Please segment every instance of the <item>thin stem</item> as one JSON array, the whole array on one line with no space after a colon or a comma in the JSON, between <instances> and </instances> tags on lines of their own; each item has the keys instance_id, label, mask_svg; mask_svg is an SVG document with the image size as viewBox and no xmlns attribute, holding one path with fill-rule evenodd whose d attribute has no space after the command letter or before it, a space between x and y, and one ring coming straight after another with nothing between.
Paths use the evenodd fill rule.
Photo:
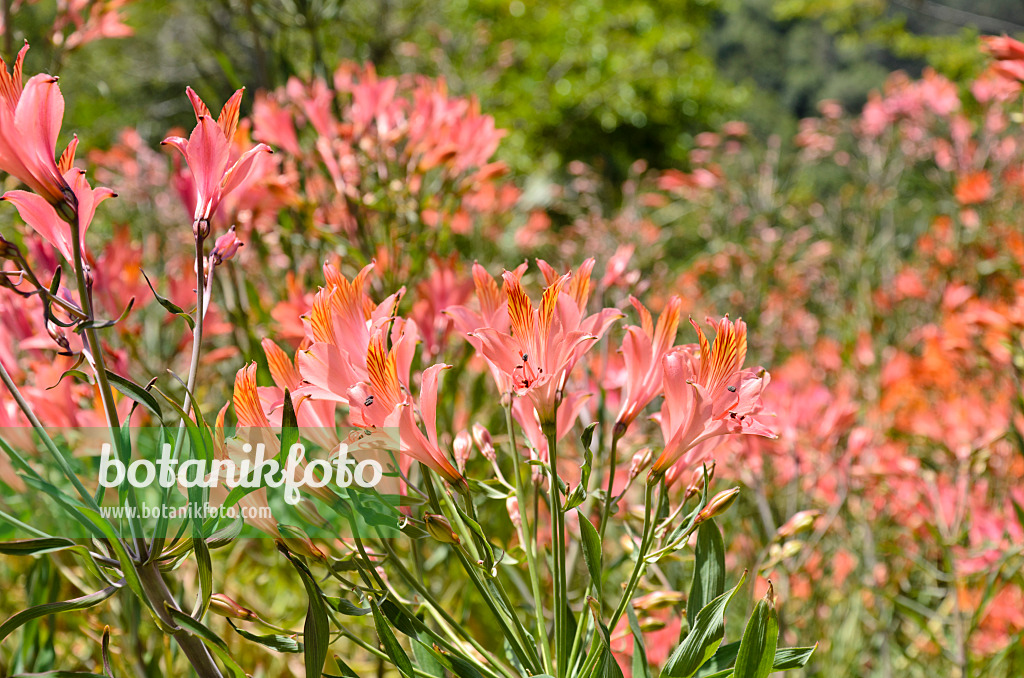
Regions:
<instances>
[{"instance_id":1,"label":"thin stem","mask_svg":"<svg viewBox=\"0 0 1024 678\"><path fill-rule=\"evenodd\" d=\"M492 663L501 670L504 675L510 678L516 678L498 659L493 653L488 650L468 633L462 624L458 623L420 581L407 570L386 540L382 540L382 545L392 559L392 564L400 574L414 590L428 602L431 610L437 615L460 636Z\"/></svg>"},{"instance_id":2,"label":"thin stem","mask_svg":"<svg viewBox=\"0 0 1024 678\"><path fill-rule=\"evenodd\" d=\"M0 360L0 378L27 418L60 469L73 485L87 506L98 513L99 508L92 496L86 489L56 446L35 414L30 405L25 399Z\"/></svg>"},{"instance_id":3,"label":"thin stem","mask_svg":"<svg viewBox=\"0 0 1024 678\"><path fill-rule=\"evenodd\" d=\"M565 676L568 666L568 656L565 649L568 644L566 611L568 603L565 563L564 517L560 494L559 479L557 469L557 428L554 421L542 423L542 428L547 440L550 470L550 484L552 532L552 555L554 567L555 608L554 612L555 626L557 677Z\"/></svg>"},{"instance_id":4,"label":"thin stem","mask_svg":"<svg viewBox=\"0 0 1024 678\"><path fill-rule=\"evenodd\" d=\"M613 429L612 439L609 458L609 465L608 480L605 501L602 509L599 530L599 534L602 540L604 539L608 521L611 515L611 507L615 505L617 498L613 498L614 482L618 459L617 453L618 443L625 431L625 426L621 427L617 422Z\"/></svg>"},{"instance_id":5,"label":"thin stem","mask_svg":"<svg viewBox=\"0 0 1024 678\"><path fill-rule=\"evenodd\" d=\"M80 216L76 206L70 222L74 266L81 307L87 319L84 332L88 349L87 356L96 376L97 384L107 422L118 458L124 458L120 422L106 368L102 345L95 328L92 324L95 318L90 289L86 279L82 252ZM146 548L139 512L135 509L129 516L132 531L135 537L136 549L140 558L145 558ZM127 497L132 506L137 508L134 489L129 487Z\"/></svg>"},{"instance_id":6,"label":"thin stem","mask_svg":"<svg viewBox=\"0 0 1024 678\"><path fill-rule=\"evenodd\" d=\"M526 555L534 603L534 612L538 641L544 666L553 672L550 643L547 633L540 582L535 553L536 542L525 537L529 532L529 518L527 510L526 494L522 478L522 464L518 450L510 400L505 409L511 455L514 463L515 490L520 513L519 537Z\"/></svg>"}]
</instances>

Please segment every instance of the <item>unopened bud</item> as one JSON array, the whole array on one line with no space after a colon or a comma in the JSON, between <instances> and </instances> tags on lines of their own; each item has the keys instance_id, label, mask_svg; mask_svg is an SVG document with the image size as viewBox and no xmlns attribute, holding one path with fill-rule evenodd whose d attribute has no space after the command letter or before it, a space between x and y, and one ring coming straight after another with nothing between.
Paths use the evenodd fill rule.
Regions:
<instances>
[{"instance_id":1,"label":"unopened bud","mask_svg":"<svg viewBox=\"0 0 1024 678\"><path fill-rule=\"evenodd\" d=\"M210 235L210 224L208 219L201 218L194 221L193 226L193 231L194 237L204 239Z\"/></svg>"},{"instance_id":2,"label":"unopened bud","mask_svg":"<svg viewBox=\"0 0 1024 678\"><path fill-rule=\"evenodd\" d=\"M796 535L809 530L813 528L815 523L821 512L817 510L805 510L795 513L776 533L776 538L780 540L788 539Z\"/></svg>"},{"instance_id":3,"label":"unopened bud","mask_svg":"<svg viewBox=\"0 0 1024 678\"><path fill-rule=\"evenodd\" d=\"M464 474L467 461L471 452L473 441L468 431L463 430L457 434L453 443L453 449L456 465L459 472Z\"/></svg>"},{"instance_id":4,"label":"unopened bud","mask_svg":"<svg viewBox=\"0 0 1024 678\"><path fill-rule=\"evenodd\" d=\"M672 591L656 591L640 597L633 601L634 608L641 612L648 613L676 605L682 603L684 599L684 595L680 592Z\"/></svg>"},{"instance_id":5,"label":"unopened bud","mask_svg":"<svg viewBox=\"0 0 1024 678\"><path fill-rule=\"evenodd\" d=\"M211 595L210 602L210 611L225 617L247 620L254 620L258 618L255 612L243 607L231 598L226 595L219 593Z\"/></svg>"},{"instance_id":6,"label":"unopened bud","mask_svg":"<svg viewBox=\"0 0 1024 678\"><path fill-rule=\"evenodd\" d=\"M509 496L506 501L506 508L512 523L518 530L522 525L522 520L517 497L513 496Z\"/></svg>"},{"instance_id":7,"label":"unopened bud","mask_svg":"<svg viewBox=\"0 0 1024 678\"><path fill-rule=\"evenodd\" d=\"M432 514L424 514L423 519L424 523L429 534L438 541L444 543L455 544L462 543L459 537L453 530L450 523L446 517L442 515Z\"/></svg>"},{"instance_id":8,"label":"unopened bud","mask_svg":"<svg viewBox=\"0 0 1024 678\"><path fill-rule=\"evenodd\" d=\"M217 238L213 249L210 256L213 261L214 265L218 265L233 258L240 247L244 246L244 243L237 238L235 226L232 226L229 231Z\"/></svg>"},{"instance_id":9,"label":"unopened bud","mask_svg":"<svg viewBox=\"0 0 1024 678\"><path fill-rule=\"evenodd\" d=\"M668 623L664 620L651 617L647 617L639 620L640 630L644 632L654 632L663 629Z\"/></svg>"},{"instance_id":10,"label":"unopened bud","mask_svg":"<svg viewBox=\"0 0 1024 678\"><path fill-rule=\"evenodd\" d=\"M306 522L315 527L328 530L332 529L330 523L321 515L312 501L301 497L300 500L294 507L296 511Z\"/></svg>"},{"instance_id":11,"label":"unopened bud","mask_svg":"<svg viewBox=\"0 0 1024 678\"><path fill-rule=\"evenodd\" d=\"M283 524L278 524L278 530L281 535L280 541L292 552L297 553L319 560L326 560L327 556L320 550L300 528L294 526Z\"/></svg>"},{"instance_id":12,"label":"unopened bud","mask_svg":"<svg viewBox=\"0 0 1024 678\"><path fill-rule=\"evenodd\" d=\"M704 468L702 467L694 471L690 483L687 487L684 497L684 502L694 496L702 493L704 486ZM716 464L713 460L707 468L707 477L709 482L713 479Z\"/></svg>"},{"instance_id":13,"label":"unopened bud","mask_svg":"<svg viewBox=\"0 0 1024 678\"><path fill-rule=\"evenodd\" d=\"M705 521L723 514L735 501L741 489L735 486L734 488L720 492L710 499L707 505L698 513L694 524L699 524Z\"/></svg>"},{"instance_id":14,"label":"unopened bud","mask_svg":"<svg viewBox=\"0 0 1024 678\"><path fill-rule=\"evenodd\" d=\"M492 462L496 460L496 456L492 441L491 435L487 429L482 425L478 423L474 423L472 430L472 434L478 448L483 456Z\"/></svg>"},{"instance_id":15,"label":"unopened bud","mask_svg":"<svg viewBox=\"0 0 1024 678\"><path fill-rule=\"evenodd\" d=\"M629 473L630 480L634 479L639 475L641 471L649 465L652 459L652 449L648 447L644 447L637 451L634 455L631 462Z\"/></svg>"},{"instance_id":16,"label":"unopened bud","mask_svg":"<svg viewBox=\"0 0 1024 678\"><path fill-rule=\"evenodd\" d=\"M70 346L64 330L51 321L46 321L46 329L49 335L64 351L70 351Z\"/></svg>"}]
</instances>

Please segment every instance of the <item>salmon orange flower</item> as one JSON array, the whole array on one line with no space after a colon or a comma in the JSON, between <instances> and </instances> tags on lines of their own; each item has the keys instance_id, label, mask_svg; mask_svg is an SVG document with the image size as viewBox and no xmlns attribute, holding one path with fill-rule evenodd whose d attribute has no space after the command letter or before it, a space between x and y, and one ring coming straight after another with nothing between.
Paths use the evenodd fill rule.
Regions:
<instances>
[{"instance_id":1,"label":"salmon orange flower","mask_svg":"<svg viewBox=\"0 0 1024 678\"><path fill-rule=\"evenodd\" d=\"M75 206L75 196L55 161L55 151L64 111L64 100L57 83L57 78L46 74L36 74L23 88L22 69L25 54L29 47L27 42L16 57L12 73L8 72L6 62L0 61L3 66L0 76L0 168L26 184L49 204L56 206L66 205L73 210ZM70 217L70 213L62 210L62 215Z\"/></svg>"},{"instance_id":2,"label":"salmon orange flower","mask_svg":"<svg viewBox=\"0 0 1024 678\"><path fill-rule=\"evenodd\" d=\"M697 351L686 347L669 353L663 357L665 399L659 417L665 444L664 450L651 469L651 477L660 477L679 461L696 463L694 451L706 453L709 447L700 443L725 434L750 434L775 438L775 433L756 417L762 412L761 393L769 381L769 374L762 368L741 369L747 352L746 325L740 320L733 322L726 317L717 322L714 343L710 343L700 327L691 320L698 334L699 344Z\"/></svg>"},{"instance_id":3,"label":"salmon orange flower","mask_svg":"<svg viewBox=\"0 0 1024 678\"><path fill-rule=\"evenodd\" d=\"M399 447L401 452L430 468L455 487L466 488L466 481L440 448L436 428L436 411L439 373L451 366L444 364L435 364L424 370L420 385L419 412L427 434L416 424L412 399L400 384L398 374L397 348L388 349L385 345L387 334L383 327L375 332L369 343L366 356L366 364L369 380L355 385L349 390L352 424L365 427L398 429Z\"/></svg>"},{"instance_id":4,"label":"salmon orange flower","mask_svg":"<svg viewBox=\"0 0 1024 678\"><path fill-rule=\"evenodd\" d=\"M240 102L245 88L237 90L223 107L215 122L208 108L189 86L186 91L194 109L197 125L187 140L176 136L167 137L162 143L173 146L181 152L192 174L196 190L194 213L194 220L197 225L207 228L220 202L225 196L246 183L254 169L259 154L272 152L269 146L261 143L246 151L229 167L231 144L238 126Z\"/></svg>"},{"instance_id":5,"label":"salmon orange flower","mask_svg":"<svg viewBox=\"0 0 1024 678\"><path fill-rule=\"evenodd\" d=\"M641 327L627 326L621 349L626 370L626 379L616 426L624 431L638 415L662 390L663 376L663 358L673 346L678 328L682 303L680 297L673 295L655 325L651 314L639 300L631 296L630 300L641 319Z\"/></svg>"},{"instance_id":6,"label":"salmon orange flower","mask_svg":"<svg viewBox=\"0 0 1024 678\"><path fill-rule=\"evenodd\" d=\"M63 255L68 262L74 261L70 227L51 202L36 193L20 190L13 190L5 193L0 200L12 202L24 221ZM85 172L72 166L78 141L76 136L62 155L58 164L58 168L63 180L74 198L79 221L79 245L84 253L84 235L95 213L96 206L102 201L116 195L111 189L103 187L92 189L85 177Z\"/></svg>"},{"instance_id":7,"label":"salmon orange flower","mask_svg":"<svg viewBox=\"0 0 1024 678\"><path fill-rule=\"evenodd\" d=\"M553 276L549 266L541 265L549 284L543 293L540 308L534 309L517 276L509 271L504 272L505 289L507 298L510 333L491 327L479 328L472 334L480 340L480 352L507 379L516 395L530 397L541 425L554 424L556 410L562 398L569 374L576 363L598 340L613 322L623 316L618 310L609 308L587 317L583 316L590 291L589 275L594 263L591 258L581 266L574 277L571 272L558 277Z\"/></svg>"}]
</instances>

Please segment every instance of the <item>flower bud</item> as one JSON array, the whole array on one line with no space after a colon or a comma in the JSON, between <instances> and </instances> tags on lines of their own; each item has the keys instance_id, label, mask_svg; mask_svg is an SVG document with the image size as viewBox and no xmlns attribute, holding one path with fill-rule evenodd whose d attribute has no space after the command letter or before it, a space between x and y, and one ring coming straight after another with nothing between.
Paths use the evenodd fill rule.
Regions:
<instances>
[{"instance_id":1,"label":"flower bud","mask_svg":"<svg viewBox=\"0 0 1024 678\"><path fill-rule=\"evenodd\" d=\"M506 501L506 508L511 521L516 528L520 529L522 525L522 520L517 497L513 496L509 496Z\"/></svg>"},{"instance_id":2,"label":"flower bud","mask_svg":"<svg viewBox=\"0 0 1024 678\"><path fill-rule=\"evenodd\" d=\"M463 430L457 434L453 443L453 448L454 456L457 468L460 473L464 475L467 460L469 458L473 442L468 431Z\"/></svg>"},{"instance_id":3,"label":"flower bud","mask_svg":"<svg viewBox=\"0 0 1024 678\"><path fill-rule=\"evenodd\" d=\"M478 448L483 456L492 462L496 460L496 456L492 441L491 435L485 427L478 423L474 423L472 430L472 434Z\"/></svg>"},{"instance_id":4,"label":"flower bud","mask_svg":"<svg viewBox=\"0 0 1024 678\"><path fill-rule=\"evenodd\" d=\"M284 544L288 550L319 560L326 560L327 556L310 539L300 528L294 526L283 524L278 524L278 530L282 535L278 541Z\"/></svg>"},{"instance_id":5,"label":"flower bud","mask_svg":"<svg viewBox=\"0 0 1024 678\"><path fill-rule=\"evenodd\" d=\"M656 591L634 599L633 604L635 609L648 614L652 612L679 604L684 601L684 596L681 592L671 591Z\"/></svg>"},{"instance_id":6,"label":"flower bud","mask_svg":"<svg viewBox=\"0 0 1024 678\"><path fill-rule=\"evenodd\" d=\"M796 513L782 526L776 531L776 538L780 540L788 539L796 535L809 530L813 528L815 523L821 512L817 510L804 510Z\"/></svg>"},{"instance_id":7,"label":"flower bud","mask_svg":"<svg viewBox=\"0 0 1024 678\"><path fill-rule=\"evenodd\" d=\"M453 530L450 523L446 517L442 515L432 514L424 514L423 519L427 531L433 538L442 543L455 544L462 543L459 537Z\"/></svg>"},{"instance_id":8,"label":"flower bud","mask_svg":"<svg viewBox=\"0 0 1024 678\"><path fill-rule=\"evenodd\" d=\"M70 346L64 330L51 321L46 321L46 329L49 336L65 351L70 351Z\"/></svg>"},{"instance_id":9,"label":"flower bud","mask_svg":"<svg viewBox=\"0 0 1024 678\"><path fill-rule=\"evenodd\" d=\"M723 514L735 501L741 489L735 486L734 488L720 492L710 499L707 505L700 511L695 520L695 524L699 524L705 521Z\"/></svg>"},{"instance_id":10,"label":"flower bud","mask_svg":"<svg viewBox=\"0 0 1024 678\"><path fill-rule=\"evenodd\" d=\"M244 243L237 238L235 226L232 226L227 232L216 239L214 247L210 255L213 261L214 265L218 265L233 258L235 254Z\"/></svg>"},{"instance_id":11,"label":"flower bud","mask_svg":"<svg viewBox=\"0 0 1024 678\"><path fill-rule=\"evenodd\" d=\"M220 593L216 593L211 596L210 601L210 611L225 617L247 620L254 620L258 618L255 612L243 607L229 597Z\"/></svg>"},{"instance_id":12,"label":"flower bud","mask_svg":"<svg viewBox=\"0 0 1024 678\"><path fill-rule=\"evenodd\" d=\"M629 479L632 480L636 478L644 468L650 464L652 457L652 449L648 447L644 447L637 451L634 455L631 462L629 473Z\"/></svg>"},{"instance_id":13,"label":"flower bud","mask_svg":"<svg viewBox=\"0 0 1024 678\"><path fill-rule=\"evenodd\" d=\"M684 502L694 496L702 493L704 485L704 466L694 471L690 483L687 487L684 497ZM716 464L713 460L707 470L707 476L709 481L713 479Z\"/></svg>"}]
</instances>

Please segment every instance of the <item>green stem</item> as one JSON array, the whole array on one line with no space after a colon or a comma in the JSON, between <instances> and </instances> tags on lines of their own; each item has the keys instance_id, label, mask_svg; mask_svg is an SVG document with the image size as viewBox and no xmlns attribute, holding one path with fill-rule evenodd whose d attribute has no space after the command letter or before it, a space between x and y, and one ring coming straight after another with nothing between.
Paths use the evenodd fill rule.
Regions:
<instances>
[{"instance_id":1,"label":"green stem","mask_svg":"<svg viewBox=\"0 0 1024 678\"><path fill-rule=\"evenodd\" d=\"M548 670L555 671L551 660L551 651L544 614L539 573L536 560L536 542L525 537L530 533L526 494L522 478L522 465L517 445L510 401L505 410L511 455L514 463L515 489L520 514L519 537L526 555L534 603L534 612L538 642L540 648L543 664Z\"/></svg>"},{"instance_id":2,"label":"green stem","mask_svg":"<svg viewBox=\"0 0 1024 678\"><path fill-rule=\"evenodd\" d=\"M618 443L625 431L625 427L622 427L620 433L620 426L617 422L613 429L612 439L609 458L609 469L606 495L604 505L602 509L599 530L599 534L602 540L604 539L608 521L611 515L611 508L615 503L613 496L614 482L618 459L617 454Z\"/></svg>"},{"instance_id":3,"label":"green stem","mask_svg":"<svg viewBox=\"0 0 1024 678\"><path fill-rule=\"evenodd\" d=\"M654 484L647 483L645 493L645 511L644 526L636 564L618 605L608 625L608 629L614 629L631 600L637 585L646 567L646 556L654 534L653 525L653 515L654 511L653 498ZM583 666L578 675L582 678L588 678L596 668L599 654L592 642L592 647Z\"/></svg>"},{"instance_id":4,"label":"green stem","mask_svg":"<svg viewBox=\"0 0 1024 678\"><path fill-rule=\"evenodd\" d=\"M566 610L568 605L567 587L565 567L564 516L561 500L557 464L557 428L554 421L542 423L542 430L547 440L550 471L550 484L552 532L552 556L554 564L554 605L556 652L556 677L561 678L566 675L568 664L568 656L566 652L568 643Z\"/></svg>"},{"instance_id":5,"label":"green stem","mask_svg":"<svg viewBox=\"0 0 1024 678\"><path fill-rule=\"evenodd\" d=\"M536 666L532 659L522 646L514 628L510 626L506 616L502 613L479 577L476 566L468 560L461 549L455 548L453 550L467 574L491 612L502 628L503 633L521 663L525 666L530 666L538 672L541 668ZM427 490L429 503L438 514L443 514L437 494L430 477L428 469L424 468L423 480ZM510 615L515 613L510 610Z\"/></svg>"},{"instance_id":6,"label":"green stem","mask_svg":"<svg viewBox=\"0 0 1024 678\"><path fill-rule=\"evenodd\" d=\"M85 276L80 231L80 218L77 206L70 221L73 255L73 262L82 311L87 318L84 332L88 348L107 422L118 458L124 459L120 423L106 369L102 346L95 328L90 325L95 318L90 289ZM127 498L134 510L129 516L130 526L135 537L137 554L140 559L146 558L146 545L143 534L134 488L128 487Z\"/></svg>"},{"instance_id":7,"label":"green stem","mask_svg":"<svg viewBox=\"0 0 1024 678\"><path fill-rule=\"evenodd\" d=\"M510 671L497 657L469 634L461 623L456 621L422 583L403 565L395 552L386 541L382 539L382 545L391 557L392 563L400 575L430 606L437 615L460 636L494 665L508 678L516 678L515 674Z\"/></svg>"}]
</instances>

